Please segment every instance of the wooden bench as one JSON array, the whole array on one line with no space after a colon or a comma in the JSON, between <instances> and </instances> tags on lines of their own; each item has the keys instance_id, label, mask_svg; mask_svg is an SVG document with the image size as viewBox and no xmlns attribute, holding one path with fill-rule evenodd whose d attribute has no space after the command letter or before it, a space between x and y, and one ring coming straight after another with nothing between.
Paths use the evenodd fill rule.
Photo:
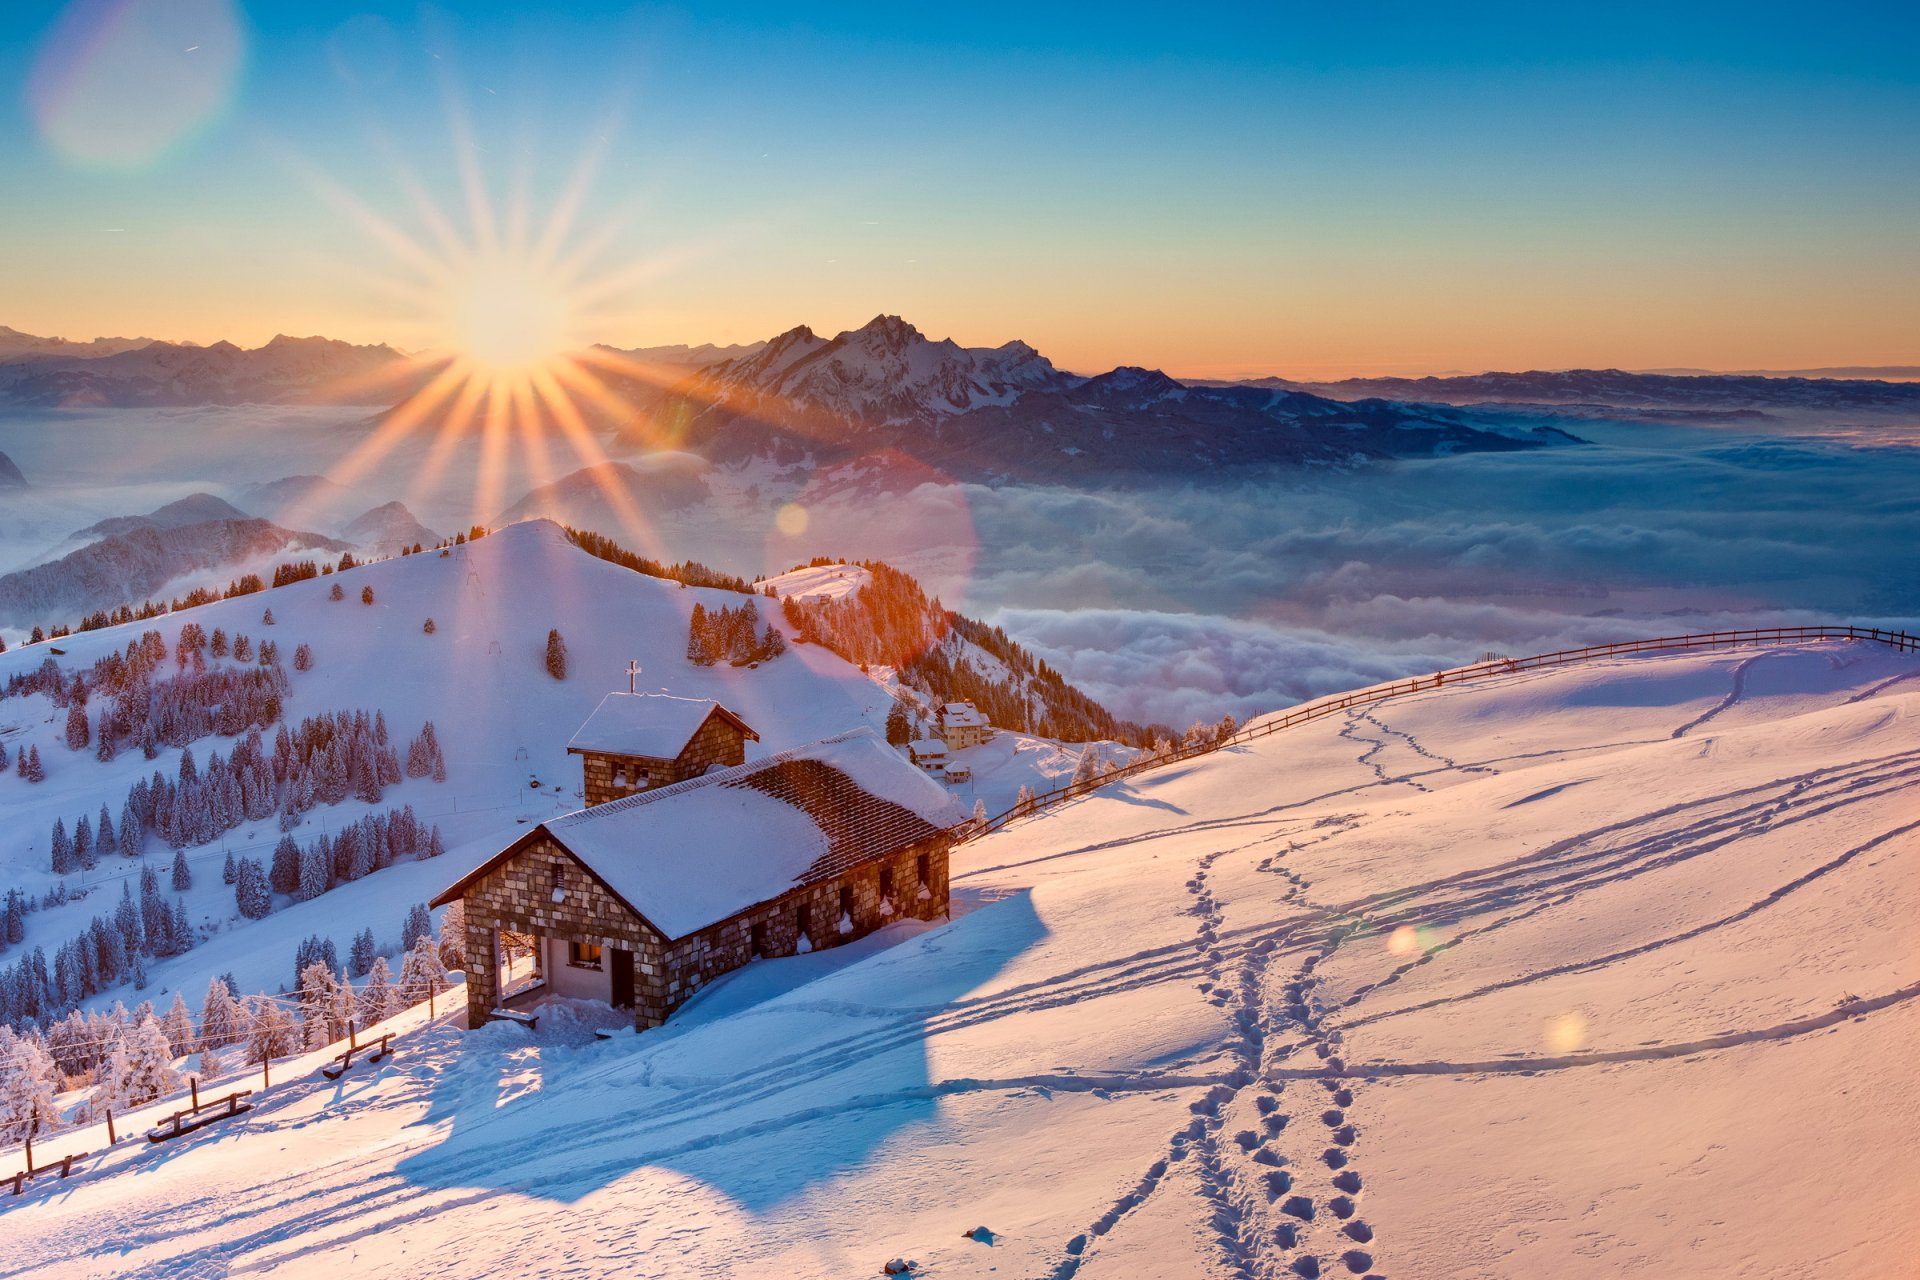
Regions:
<instances>
[{"instance_id":1,"label":"wooden bench","mask_svg":"<svg viewBox=\"0 0 1920 1280\"><path fill-rule=\"evenodd\" d=\"M173 1113L147 1132L149 1142L157 1143L188 1134L206 1126L251 1111L252 1105L242 1100L252 1096L253 1090L240 1090L205 1104L198 1104Z\"/></svg>"},{"instance_id":2,"label":"wooden bench","mask_svg":"<svg viewBox=\"0 0 1920 1280\"><path fill-rule=\"evenodd\" d=\"M496 1007L489 1012L489 1020L504 1020L518 1023L525 1026L530 1030L536 1029L539 1017L539 1013L532 1013Z\"/></svg>"},{"instance_id":3,"label":"wooden bench","mask_svg":"<svg viewBox=\"0 0 1920 1280\"><path fill-rule=\"evenodd\" d=\"M334 1059L321 1067L321 1074L329 1079L338 1079L351 1067L356 1053L367 1053L363 1061L376 1064L392 1054L391 1041L393 1033L386 1033L365 1045L359 1045L351 1036L349 1047Z\"/></svg>"}]
</instances>

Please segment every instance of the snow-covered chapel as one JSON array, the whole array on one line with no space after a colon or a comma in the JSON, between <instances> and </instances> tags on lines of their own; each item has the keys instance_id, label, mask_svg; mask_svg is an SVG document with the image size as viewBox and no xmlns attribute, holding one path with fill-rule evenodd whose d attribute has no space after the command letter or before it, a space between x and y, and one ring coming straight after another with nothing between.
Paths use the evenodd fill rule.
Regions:
<instances>
[{"instance_id":1,"label":"snow-covered chapel","mask_svg":"<svg viewBox=\"0 0 1920 1280\"><path fill-rule=\"evenodd\" d=\"M933 919L947 912L950 829L965 817L950 793L865 729L659 785L650 770L638 790L594 804L596 756L670 762L716 723L743 746L752 729L717 704L649 695L611 694L572 743L587 772L588 807L536 826L434 899L434 906L463 901L469 1026L479 1026L501 1010L521 1011L551 996L600 1000L632 1012L637 1029L656 1026L705 983L758 957L791 955L848 942L901 918Z\"/></svg>"}]
</instances>

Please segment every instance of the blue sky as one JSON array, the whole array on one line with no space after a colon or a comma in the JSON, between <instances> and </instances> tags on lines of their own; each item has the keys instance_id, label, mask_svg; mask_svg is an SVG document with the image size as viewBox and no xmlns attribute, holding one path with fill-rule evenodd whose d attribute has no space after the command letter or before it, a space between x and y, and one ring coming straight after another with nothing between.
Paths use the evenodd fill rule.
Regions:
<instances>
[{"instance_id":1,"label":"blue sky","mask_svg":"<svg viewBox=\"0 0 1920 1280\"><path fill-rule=\"evenodd\" d=\"M106 332L257 342L279 330L406 342L423 320L376 277L408 274L379 239L318 193L328 182L415 243L433 240L409 181L472 234L449 110L465 113L487 198L502 218L519 190L538 225L587 149L606 141L571 244L609 228L589 274L634 279L591 318L608 342L747 340L805 321L830 332L888 310L970 343L1025 337L1073 368L1137 362L1192 373L1349 371L1573 364L1767 366L1920 360L1920 147L1919 18L1891 5L1820 14L1777 6L1668 8L1360 7L768 6L264 4L176 0L132 65L202 43L178 71L219 83L133 159L89 154L126 135L76 90L97 37L158 0L14 5L0 13L0 64L14 90L0 101L0 223L16 277L0 323L81 337ZM190 59L221 47L191 33L236 10L230 75ZM138 95L118 107L135 133L155 118ZM162 93L201 94L204 84L163 77Z\"/></svg>"}]
</instances>

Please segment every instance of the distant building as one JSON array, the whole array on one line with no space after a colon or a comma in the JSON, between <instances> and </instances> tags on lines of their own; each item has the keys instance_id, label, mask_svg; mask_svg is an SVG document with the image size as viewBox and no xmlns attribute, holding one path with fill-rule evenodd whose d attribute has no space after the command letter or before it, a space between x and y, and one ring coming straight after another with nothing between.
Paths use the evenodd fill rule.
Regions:
<instances>
[{"instance_id":1,"label":"distant building","mask_svg":"<svg viewBox=\"0 0 1920 1280\"><path fill-rule=\"evenodd\" d=\"M567 753L582 756L585 804L593 806L690 779L716 765L731 766L744 763L746 740L759 741L759 735L739 717L715 701L657 694L609 693L570 741Z\"/></svg>"},{"instance_id":2,"label":"distant building","mask_svg":"<svg viewBox=\"0 0 1920 1280\"><path fill-rule=\"evenodd\" d=\"M705 983L760 956L786 956L851 941L900 918L932 919L947 911L949 830L965 816L950 795L869 730L862 730L577 811L531 830L432 900L434 905L463 902L469 1026L481 1026L497 1008L520 1009L550 996L600 1000L632 1011L636 1028L657 1026Z\"/></svg>"},{"instance_id":3,"label":"distant building","mask_svg":"<svg viewBox=\"0 0 1920 1280\"><path fill-rule=\"evenodd\" d=\"M923 739L909 742L907 746L910 760L924 772L936 778L943 778L948 768L949 756L947 744L939 739Z\"/></svg>"},{"instance_id":4,"label":"distant building","mask_svg":"<svg viewBox=\"0 0 1920 1280\"><path fill-rule=\"evenodd\" d=\"M947 702L939 708L941 736L950 748L957 750L986 743L995 732L986 717L969 702Z\"/></svg>"}]
</instances>

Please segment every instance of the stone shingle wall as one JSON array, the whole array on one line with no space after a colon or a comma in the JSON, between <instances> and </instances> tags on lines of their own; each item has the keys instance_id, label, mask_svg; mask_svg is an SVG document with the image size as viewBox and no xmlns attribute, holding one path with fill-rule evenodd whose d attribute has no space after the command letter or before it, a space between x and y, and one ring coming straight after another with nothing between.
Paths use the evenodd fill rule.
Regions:
<instances>
[{"instance_id":1,"label":"stone shingle wall","mask_svg":"<svg viewBox=\"0 0 1920 1280\"><path fill-rule=\"evenodd\" d=\"M480 1025L499 1002L494 946L495 930L533 933L563 940L595 943L609 950L624 949L634 954L636 1021L644 1014L652 1019L639 1025L657 1025L669 1010L664 1003L665 981L662 938L616 900L572 858L544 835L467 888L463 896L466 914L465 948L470 1027ZM553 901L556 870L563 893L562 902Z\"/></svg>"},{"instance_id":2,"label":"stone shingle wall","mask_svg":"<svg viewBox=\"0 0 1920 1280\"><path fill-rule=\"evenodd\" d=\"M884 858L857 866L838 878L802 888L667 945L664 952L665 1002L670 1013L706 983L753 960L754 926L761 927L761 955L783 956L797 953L803 913L811 950L847 943L901 918L935 919L945 914L949 905L948 852L950 838L943 834ZM849 890L851 929L841 933L842 888ZM926 883L920 881L919 858L927 858ZM883 893L883 875L891 873L891 893Z\"/></svg>"},{"instance_id":3,"label":"stone shingle wall","mask_svg":"<svg viewBox=\"0 0 1920 1280\"><path fill-rule=\"evenodd\" d=\"M787 956L798 951L803 913L810 950L840 945L902 918L937 919L948 911L948 838L944 833L882 859L857 866L833 880L801 888L674 942L667 942L610 895L580 865L544 835L469 887L465 893L469 1026L481 1026L499 1000L493 948L496 930L534 933L565 941L589 942L634 953L635 1026L641 1029L657 1026L706 983L753 960L756 925L760 927L760 955ZM840 932L843 886L848 890L850 930ZM552 902L556 867L564 893L561 903ZM921 879L920 858L926 859L925 882Z\"/></svg>"},{"instance_id":4,"label":"stone shingle wall","mask_svg":"<svg viewBox=\"0 0 1920 1280\"><path fill-rule=\"evenodd\" d=\"M714 764L729 766L745 763L745 737L738 728L716 713L708 717L677 758L670 759L602 752L581 752L583 772L583 793L587 807L702 775ZM627 781L642 774L648 779L644 788ZM616 781L616 775L623 775L623 781Z\"/></svg>"}]
</instances>

